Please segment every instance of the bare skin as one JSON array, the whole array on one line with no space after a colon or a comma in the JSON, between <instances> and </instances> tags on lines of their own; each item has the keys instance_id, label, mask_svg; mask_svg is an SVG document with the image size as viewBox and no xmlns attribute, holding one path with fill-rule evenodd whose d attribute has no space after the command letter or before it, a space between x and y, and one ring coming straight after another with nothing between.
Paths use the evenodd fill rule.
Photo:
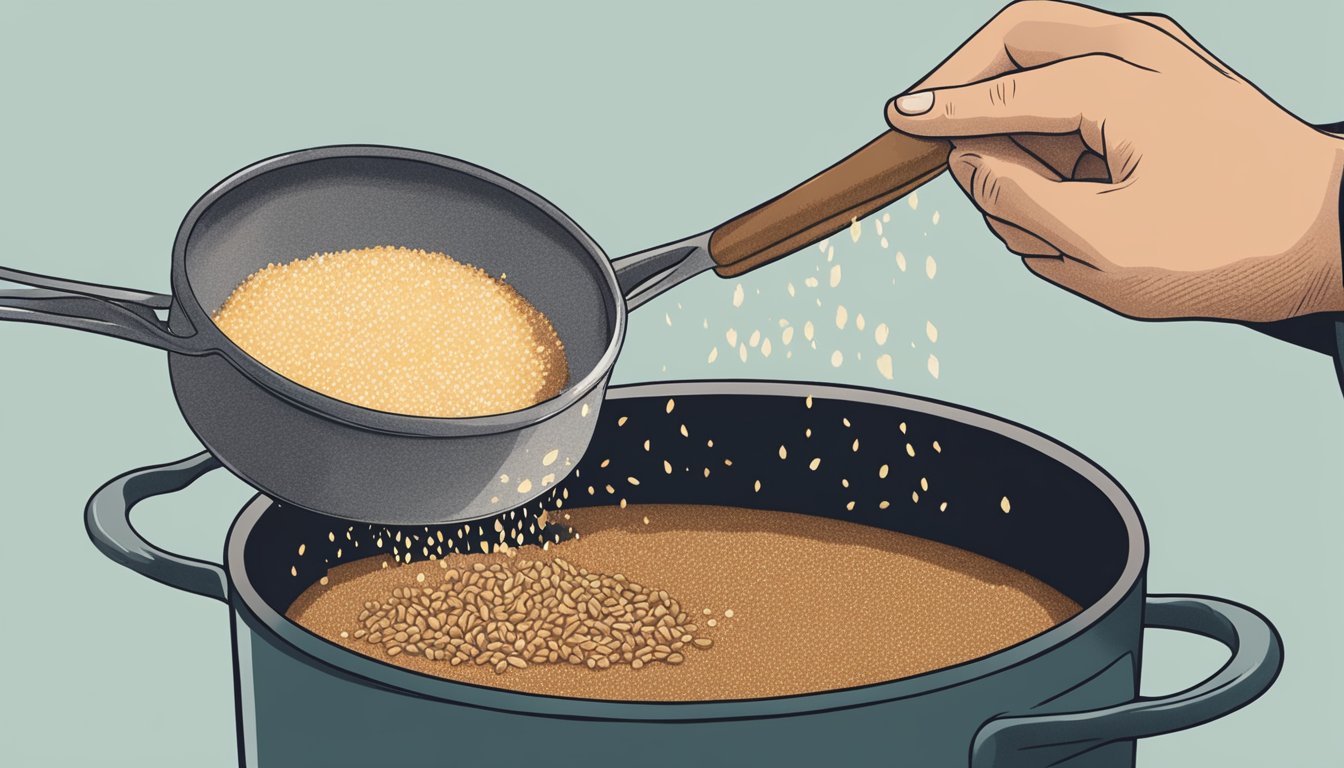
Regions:
<instances>
[{"instance_id":1,"label":"bare skin","mask_svg":"<svg viewBox=\"0 0 1344 768\"><path fill-rule=\"evenodd\" d=\"M1121 314L1144 319L1200 318L1264 322L1344 309L1344 275L1341 266L1339 200L1344 164L1344 139L1313 128L1283 109L1207 51L1169 17L1151 15L1116 15L1069 3L1035 1L1009 5L922 81L888 104L887 119L897 131L952 140L951 171L993 231L1035 274Z\"/></svg>"}]
</instances>

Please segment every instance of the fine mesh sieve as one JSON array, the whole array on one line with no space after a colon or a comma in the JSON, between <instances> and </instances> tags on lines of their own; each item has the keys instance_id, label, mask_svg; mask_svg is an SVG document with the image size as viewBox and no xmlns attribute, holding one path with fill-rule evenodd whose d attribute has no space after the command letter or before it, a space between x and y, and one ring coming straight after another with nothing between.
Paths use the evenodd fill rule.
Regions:
<instances>
[{"instance_id":1,"label":"fine mesh sieve","mask_svg":"<svg viewBox=\"0 0 1344 768\"><path fill-rule=\"evenodd\" d=\"M547 492L571 471L586 451L624 335L627 310L710 268L723 277L745 273L832 234L938 175L945 167L949 145L887 132L831 168L761 206L704 233L612 261L574 221L542 197L510 180L464 161L415 150L373 146L340 146L305 150L264 160L222 181L191 208L179 230L173 251L171 297L0 269L0 278L38 287L0 292L0 319L56 325L108 335L166 349L176 400L191 429L226 468L279 501L353 521L410 525L472 520L522 505ZM273 261L378 244L393 244L451 254L496 275L506 272L514 289L550 318L566 349L573 383L551 400L509 413L467 418L427 418L377 411L330 398L274 373L231 342L210 318L242 280ZM166 323L155 313L167 308Z\"/></svg>"}]
</instances>

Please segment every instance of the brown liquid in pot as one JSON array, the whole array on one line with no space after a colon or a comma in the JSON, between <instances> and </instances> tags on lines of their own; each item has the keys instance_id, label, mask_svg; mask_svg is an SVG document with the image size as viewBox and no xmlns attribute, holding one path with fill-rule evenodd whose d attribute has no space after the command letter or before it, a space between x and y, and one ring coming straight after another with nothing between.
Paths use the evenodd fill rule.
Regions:
<instances>
[{"instance_id":1,"label":"brown liquid in pot","mask_svg":"<svg viewBox=\"0 0 1344 768\"><path fill-rule=\"evenodd\" d=\"M286 612L289 619L335 643L380 660L424 673L469 683L545 695L628 701L724 700L780 696L860 686L911 676L988 655L1040 633L1078 613L1080 606L1043 583L1015 569L961 549L867 526L795 514L711 506L643 505L566 510L581 538L543 550L530 546L503 553L464 555L400 566L376 556L331 569L326 584L311 585ZM493 663L455 665L404 652L390 657L382 645L355 638L366 602L383 603L397 589L441 586L448 569L469 570L476 564L551 561L556 556L593 574L618 575L675 599L697 639L710 639L710 648L684 642L679 663L650 663L638 668L618 662L603 670L566 662L534 664L497 673Z\"/></svg>"}]
</instances>

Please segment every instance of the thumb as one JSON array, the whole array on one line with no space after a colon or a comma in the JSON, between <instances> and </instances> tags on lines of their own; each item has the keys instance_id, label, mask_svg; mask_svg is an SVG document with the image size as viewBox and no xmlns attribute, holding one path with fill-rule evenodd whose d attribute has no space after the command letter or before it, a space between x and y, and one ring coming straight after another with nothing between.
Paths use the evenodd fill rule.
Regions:
<instances>
[{"instance_id":1,"label":"thumb","mask_svg":"<svg viewBox=\"0 0 1344 768\"><path fill-rule=\"evenodd\" d=\"M1102 152L1100 122L1105 119L1106 94L1122 91L1132 85L1123 81L1129 73L1142 71L1133 65L1113 57L1095 54L1065 60L1032 69L1018 70L975 83L903 94L888 102L887 118L892 127L901 132L922 136L951 138L1024 133L1064 134L1078 132L1093 151Z\"/></svg>"},{"instance_id":2,"label":"thumb","mask_svg":"<svg viewBox=\"0 0 1344 768\"><path fill-rule=\"evenodd\" d=\"M987 216L1009 223L1035 236L1063 253L1085 262L1096 260L1096 249L1089 237L1100 217L1101 200L1097 193L1107 185L1097 183L1062 181L1042 173L1043 167L1027 154L994 154L958 149L949 157L949 166L962 178L969 169L969 178L965 186L973 203Z\"/></svg>"}]
</instances>

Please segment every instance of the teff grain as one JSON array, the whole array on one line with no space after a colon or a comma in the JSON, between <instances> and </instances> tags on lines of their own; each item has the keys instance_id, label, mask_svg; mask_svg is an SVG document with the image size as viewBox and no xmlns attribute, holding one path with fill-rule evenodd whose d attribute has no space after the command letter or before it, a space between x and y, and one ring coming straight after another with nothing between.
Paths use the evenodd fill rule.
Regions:
<instances>
[{"instance_id":1,"label":"teff grain","mask_svg":"<svg viewBox=\"0 0 1344 768\"><path fill-rule=\"evenodd\" d=\"M572 664L600 670L635 661L677 664L684 660L675 652L698 639L681 606L668 592L633 583L621 574L609 575L591 572L560 558L533 560L507 556L474 562L470 570L451 569L427 586L425 570L375 599L363 601L353 634L367 645L378 646L387 657L420 658L436 662L488 664L495 675L543 664ZM338 637L348 639L350 630L340 630Z\"/></svg>"},{"instance_id":2,"label":"teff grain","mask_svg":"<svg viewBox=\"0 0 1344 768\"><path fill-rule=\"evenodd\" d=\"M574 509L572 525L583 532L582 540L561 542L544 551L528 545L506 553L451 555L448 563L424 561L379 570L379 557L335 567L328 586L311 586L286 613L290 619L346 649L418 672L472 684L544 695L623 701L678 701L759 698L812 692L892 680L975 659L1026 639L1075 614L1079 606L1026 574L963 550L874 527L789 513L709 506L633 505ZM855 589L888 602L892 610L855 611ZM395 610L370 626L367 621L397 596L411 620L398 619ZM460 654L456 639L480 649Z\"/></svg>"},{"instance_id":3,"label":"teff grain","mask_svg":"<svg viewBox=\"0 0 1344 768\"><path fill-rule=\"evenodd\" d=\"M269 368L299 384L340 400L380 411L431 417L469 417L519 410L556 396L568 382L569 372L562 342L548 319L505 281L441 253L398 247L382 246L312 255L286 264L271 264L248 277L212 316L217 326L240 348Z\"/></svg>"}]
</instances>

